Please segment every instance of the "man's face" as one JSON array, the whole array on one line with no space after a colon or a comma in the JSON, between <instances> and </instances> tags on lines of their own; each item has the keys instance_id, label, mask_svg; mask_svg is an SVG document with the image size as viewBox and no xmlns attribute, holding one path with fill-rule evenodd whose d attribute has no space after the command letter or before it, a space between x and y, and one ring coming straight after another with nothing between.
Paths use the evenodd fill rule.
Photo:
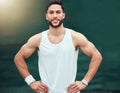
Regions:
<instances>
[{"instance_id":1,"label":"man's face","mask_svg":"<svg viewBox=\"0 0 120 93\"><path fill-rule=\"evenodd\" d=\"M62 9L60 5L56 4L51 5L48 9L46 14L46 18L48 21L51 27L56 28L60 26L61 26L63 20L65 16L65 14Z\"/></svg>"}]
</instances>

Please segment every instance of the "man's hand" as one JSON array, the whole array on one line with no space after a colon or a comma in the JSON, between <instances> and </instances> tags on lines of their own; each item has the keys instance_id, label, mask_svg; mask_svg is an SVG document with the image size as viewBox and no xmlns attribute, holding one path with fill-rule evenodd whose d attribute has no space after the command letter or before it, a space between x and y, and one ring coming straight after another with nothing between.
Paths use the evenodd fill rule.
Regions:
<instances>
[{"instance_id":1,"label":"man's hand","mask_svg":"<svg viewBox=\"0 0 120 93\"><path fill-rule=\"evenodd\" d=\"M41 81L35 81L31 83L30 86L36 93L40 93L40 91L43 93L48 93L48 89L47 85L43 84Z\"/></svg>"},{"instance_id":2,"label":"man's hand","mask_svg":"<svg viewBox=\"0 0 120 93\"><path fill-rule=\"evenodd\" d=\"M84 85L81 81L77 81L69 85L67 89L67 93L75 93L79 92L79 91L84 89L86 87L85 83Z\"/></svg>"}]
</instances>

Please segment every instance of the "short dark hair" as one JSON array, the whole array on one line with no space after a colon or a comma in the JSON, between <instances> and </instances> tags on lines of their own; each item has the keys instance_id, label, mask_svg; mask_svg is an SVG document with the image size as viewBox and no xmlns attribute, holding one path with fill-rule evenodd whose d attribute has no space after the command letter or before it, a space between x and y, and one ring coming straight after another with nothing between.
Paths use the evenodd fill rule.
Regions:
<instances>
[{"instance_id":1,"label":"short dark hair","mask_svg":"<svg viewBox=\"0 0 120 93\"><path fill-rule=\"evenodd\" d=\"M48 4L46 8L46 12L47 12L49 7L54 4L56 4L60 5L63 11L63 13L64 11L65 13L63 4L61 0L51 0Z\"/></svg>"}]
</instances>

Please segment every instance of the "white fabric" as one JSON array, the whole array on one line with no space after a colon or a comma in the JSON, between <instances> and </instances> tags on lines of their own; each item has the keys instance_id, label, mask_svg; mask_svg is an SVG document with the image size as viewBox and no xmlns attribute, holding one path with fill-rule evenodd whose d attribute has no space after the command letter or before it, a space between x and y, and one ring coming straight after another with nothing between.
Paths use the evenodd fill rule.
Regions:
<instances>
[{"instance_id":1,"label":"white fabric","mask_svg":"<svg viewBox=\"0 0 120 93\"><path fill-rule=\"evenodd\" d=\"M47 34L48 30L42 32L42 37L39 48L38 52L39 58L38 65L39 63L39 72L42 82L46 84L49 88L49 93L66 93L66 90L69 85L75 81L76 74L77 70L77 64L78 52L78 48L76 51L73 44L71 34L71 30L67 28L66 29L65 35L63 39L60 43L56 44L51 43L48 38Z\"/></svg>"},{"instance_id":2,"label":"white fabric","mask_svg":"<svg viewBox=\"0 0 120 93\"><path fill-rule=\"evenodd\" d=\"M36 81L35 80L32 75L27 76L25 79L25 81L29 86L32 82Z\"/></svg>"}]
</instances>

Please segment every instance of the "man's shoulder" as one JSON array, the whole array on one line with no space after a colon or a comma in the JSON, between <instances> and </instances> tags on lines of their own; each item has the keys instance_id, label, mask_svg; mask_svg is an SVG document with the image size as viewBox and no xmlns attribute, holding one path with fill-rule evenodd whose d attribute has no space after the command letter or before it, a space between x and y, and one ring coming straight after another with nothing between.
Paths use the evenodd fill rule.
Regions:
<instances>
[{"instance_id":1,"label":"man's shoulder","mask_svg":"<svg viewBox=\"0 0 120 93\"><path fill-rule=\"evenodd\" d=\"M39 32L41 33L34 34L34 35L30 37L30 40L38 39L41 38L41 34L43 33Z\"/></svg>"},{"instance_id":2,"label":"man's shoulder","mask_svg":"<svg viewBox=\"0 0 120 93\"><path fill-rule=\"evenodd\" d=\"M41 43L42 33L43 33L48 30L44 30L46 31L43 31L39 33L35 34L28 39L28 43L29 42L34 45L38 47L39 47L40 41Z\"/></svg>"},{"instance_id":3,"label":"man's shoulder","mask_svg":"<svg viewBox=\"0 0 120 93\"><path fill-rule=\"evenodd\" d=\"M83 34L79 32L72 29L71 28L71 33L73 37L77 37L80 36L78 37L85 36Z\"/></svg>"},{"instance_id":4,"label":"man's shoulder","mask_svg":"<svg viewBox=\"0 0 120 93\"><path fill-rule=\"evenodd\" d=\"M41 33L34 34L34 35L30 37L30 39L34 39L32 40L37 39L41 39L42 33L46 32L48 30L44 30L44 31L39 32Z\"/></svg>"}]
</instances>

